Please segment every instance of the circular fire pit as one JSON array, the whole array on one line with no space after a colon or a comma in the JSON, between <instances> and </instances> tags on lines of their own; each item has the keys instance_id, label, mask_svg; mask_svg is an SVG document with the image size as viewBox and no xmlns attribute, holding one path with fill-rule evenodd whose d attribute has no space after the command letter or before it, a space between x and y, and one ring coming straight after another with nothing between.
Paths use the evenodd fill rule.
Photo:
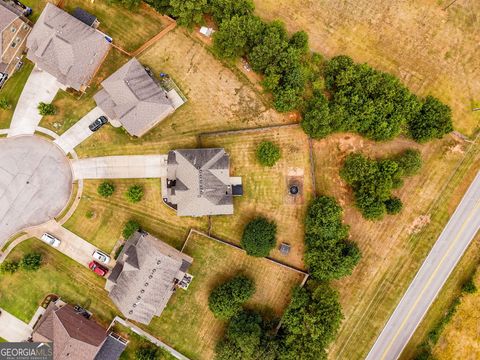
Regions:
<instances>
[{"instance_id":1,"label":"circular fire pit","mask_svg":"<svg viewBox=\"0 0 480 360\"><path fill-rule=\"evenodd\" d=\"M299 189L297 185L291 185L289 189L289 193L292 195L297 195L299 193Z\"/></svg>"}]
</instances>

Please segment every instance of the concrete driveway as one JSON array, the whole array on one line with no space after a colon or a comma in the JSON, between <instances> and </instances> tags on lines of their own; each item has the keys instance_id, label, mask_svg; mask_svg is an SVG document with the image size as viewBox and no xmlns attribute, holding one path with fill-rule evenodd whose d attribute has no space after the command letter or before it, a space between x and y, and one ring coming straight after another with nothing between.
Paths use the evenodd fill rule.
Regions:
<instances>
[{"instance_id":1,"label":"concrete driveway","mask_svg":"<svg viewBox=\"0 0 480 360\"><path fill-rule=\"evenodd\" d=\"M72 151L75 147L81 143L94 133L89 129L89 126L94 120L103 115L105 115L103 111L100 108L96 107L92 110L69 129L57 139L54 142L67 154Z\"/></svg>"},{"instance_id":2,"label":"concrete driveway","mask_svg":"<svg viewBox=\"0 0 480 360\"><path fill-rule=\"evenodd\" d=\"M19 136L12 138L0 138L0 246L13 235L25 227L35 226L50 220L59 214L69 201L72 188L72 173L68 159L60 149L49 141L37 136Z\"/></svg>"},{"instance_id":3,"label":"concrete driveway","mask_svg":"<svg viewBox=\"0 0 480 360\"><path fill-rule=\"evenodd\" d=\"M56 249L77 262L87 267L89 262L93 260L92 255L97 248L93 245L62 226L54 220L51 221L36 227L27 230L27 234L40 238L45 233L49 233L61 240L61 244ZM113 267L115 262L112 258L107 267Z\"/></svg>"},{"instance_id":4,"label":"concrete driveway","mask_svg":"<svg viewBox=\"0 0 480 360\"><path fill-rule=\"evenodd\" d=\"M21 342L25 341L29 339L31 335L33 330L30 326L14 316L3 309L1 309L0 322L0 337L10 342Z\"/></svg>"},{"instance_id":5,"label":"concrete driveway","mask_svg":"<svg viewBox=\"0 0 480 360\"><path fill-rule=\"evenodd\" d=\"M19 135L30 135L34 134L36 128L42 117L38 112L37 106L40 102L51 103L60 88L62 87L52 75L37 68L34 68L27 81L22 92L14 112L9 131L7 137Z\"/></svg>"},{"instance_id":6,"label":"concrete driveway","mask_svg":"<svg viewBox=\"0 0 480 360\"><path fill-rule=\"evenodd\" d=\"M85 159L71 160L72 167L74 175L74 179L102 179L125 178L157 178L166 177L167 171L167 155L136 155L132 156L117 156L90 158Z\"/></svg>"}]
</instances>

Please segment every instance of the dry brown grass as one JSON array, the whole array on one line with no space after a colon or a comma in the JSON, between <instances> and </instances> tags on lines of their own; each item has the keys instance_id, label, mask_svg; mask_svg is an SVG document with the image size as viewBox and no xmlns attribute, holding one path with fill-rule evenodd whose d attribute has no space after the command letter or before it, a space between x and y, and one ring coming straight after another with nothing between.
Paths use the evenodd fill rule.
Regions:
<instances>
[{"instance_id":1,"label":"dry brown grass","mask_svg":"<svg viewBox=\"0 0 480 360\"><path fill-rule=\"evenodd\" d=\"M304 226L303 221L307 203L313 196L313 186L312 182L307 137L299 127L285 127L262 131L216 136L202 136L202 145L208 147L224 147L231 156L231 175L236 176L241 176L244 186L244 196L235 199L235 214L230 216L220 216L212 217L212 230L213 234L239 244L243 231L244 226L255 216L264 216L275 221L277 225L277 246L270 256L281 261L300 268L304 268L303 261L304 244L303 239ZM281 146L282 157L272 168L261 166L255 158L256 147L264 140L269 140ZM299 179L303 178L303 196L299 196L296 202L288 193L287 182L290 174L295 173L299 174ZM278 246L283 242L290 243L292 252L287 256L282 256L278 250Z\"/></svg>"},{"instance_id":2,"label":"dry brown grass","mask_svg":"<svg viewBox=\"0 0 480 360\"><path fill-rule=\"evenodd\" d=\"M475 360L480 358L480 315L479 311L480 307L480 290L473 294L466 294L462 296L461 303L458 307L454 316L444 330L437 344L433 350L433 354L437 360L451 360L456 359ZM475 278L476 287L480 287L480 271L477 271Z\"/></svg>"},{"instance_id":3,"label":"dry brown grass","mask_svg":"<svg viewBox=\"0 0 480 360\"><path fill-rule=\"evenodd\" d=\"M159 318L154 318L147 330L159 335L161 339L188 357L196 359L212 359L214 348L217 342L223 335L226 323L215 318L208 308L208 296L214 287L239 273L247 275L255 281L257 290L254 295L245 305L249 308L254 309L271 318L280 317L289 301L292 287L301 283L303 275L279 266L265 259L249 257L244 252L216 242L201 235L193 233L188 242L184 252L193 257L194 261L188 272L195 276L187 291L178 290L166 309Z\"/></svg>"},{"instance_id":4,"label":"dry brown grass","mask_svg":"<svg viewBox=\"0 0 480 360\"><path fill-rule=\"evenodd\" d=\"M256 13L267 19L282 19L290 31L304 30L309 33L311 48L329 57L341 54L352 56L356 61L368 63L382 70L390 72L398 76L415 92L421 95L433 94L449 104L453 110L455 128L467 134L472 134L478 127L480 112L473 113L472 109L480 100L480 87L478 45L480 41L480 2L473 0L458 1L446 11L442 10L451 0L392 1L374 0L341 1L335 0L314 1L302 0L255 0Z\"/></svg>"}]
</instances>

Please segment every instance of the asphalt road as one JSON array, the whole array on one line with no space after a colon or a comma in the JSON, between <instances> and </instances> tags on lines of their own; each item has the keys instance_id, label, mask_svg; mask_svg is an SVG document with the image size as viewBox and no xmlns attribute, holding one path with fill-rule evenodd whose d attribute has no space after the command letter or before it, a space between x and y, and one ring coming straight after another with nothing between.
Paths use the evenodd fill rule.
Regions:
<instances>
[{"instance_id":1,"label":"asphalt road","mask_svg":"<svg viewBox=\"0 0 480 360\"><path fill-rule=\"evenodd\" d=\"M480 173L478 173L465 195L425 260L397 307L393 313L367 356L366 360L394 360L399 357L419 324L449 276L480 227Z\"/></svg>"}]
</instances>

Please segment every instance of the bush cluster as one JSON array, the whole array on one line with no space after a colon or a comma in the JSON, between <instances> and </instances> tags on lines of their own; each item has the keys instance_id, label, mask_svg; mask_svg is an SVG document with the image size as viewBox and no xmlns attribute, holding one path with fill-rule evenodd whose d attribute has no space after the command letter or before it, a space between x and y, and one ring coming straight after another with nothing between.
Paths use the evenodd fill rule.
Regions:
<instances>
[{"instance_id":1,"label":"bush cluster","mask_svg":"<svg viewBox=\"0 0 480 360\"><path fill-rule=\"evenodd\" d=\"M135 220L130 220L126 223L125 224L122 233L124 239L128 239L131 236L138 230L140 229L140 224Z\"/></svg>"},{"instance_id":2,"label":"bush cluster","mask_svg":"<svg viewBox=\"0 0 480 360\"><path fill-rule=\"evenodd\" d=\"M132 203L135 203L140 202L143 197L144 193L143 188L141 185L134 185L130 187L129 187L125 195L128 201Z\"/></svg>"},{"instance_id":3,"label":"bush cluster","mask_svg":"<svg viewBox=\"0 0 480 360\"><path fill-rule=\"evenodd\" d=\"M262 141L258 146L256 150L256 156L259 163L264 166L272 167L281 157L280 147L274 143L270 141Z\"/></svg>"},{"instance_id":4,"label":"bush cluster","mask_svg":"<svg viewBox=\"0 0 480 360\"><path fill-rule=\"evenodd\" d=\"M38 109L40 115L44 116L49 115L55 115L57 110L55 106L53 104L49 104L42 102L41 101L38 105L37 109Z\"/></svg>"},{"instance_id":5,"label":"bush cluster","mask_svg":"<svg viewBox=\"0 0 480 360\"><path fill-rule=\"evenodd\" d=\"M232 317L242 309L242 305L255 293L255 284L251 279L243 275L239 275L226 282L219 285L210 293L208 305L215 317L226 320Z\"/></svg>"},{"instance_id":6,"label":"bush cluster","mask_svg":"<svg viewBox=\"0 0 480 360\"><path fill-rule=\"evenodd\" d=\"M108 197L112 196L115 190L115 187L113 183L105 181L106 182L102 182L98 187L97 191L100 196L104 197Z\"/></svg>"},{"instance_id":7,"label":"bush cluster","mask_svg":"<svg viewBox=\"0 0 480 360\"><path fill-rule=\"evenodd\" d=\"M428 96L425 100L420 100L413 94L394 76L374 69L366 64L355 64L351 58L344 56L337 56L330 60L327 65L324 72L326 89L330 96L330 100L326 99L322 92L317 91L307 104L302 123L303 130L313 138L321 138L335 132L356 132L368 138L375 140L388 140L397 136L406 128L409 135L418 142L425 142L432 139L439 138L453 130L450 108L432 96Z\"/></svg>"},{"instance_id":8,"label":"bush cluster","mask_svg":"<svg viewBox=\"0 0 480 360\"><path fill-rule=\"evenodd\" d=\"M361 257L360 251L356 245L348 239L349 235L349 228L342 223L342 215L343 211L333 197L321 196L312 201L308 208L305 221L305 239L306 247L304 259L312 278L323 281L337 279L350 274Z\"/></svg>"},{"instance_id":9,"label":"bush cluster","mask_svg":"<svg viewBox=\"0 0 480 360\"><path fill-rule=\"evenodd\" d=\"M258 257L266 257L275 246L276 242L276 236L277 228L276 224L263 217L257 217L248 223L245 227L241 241L241 245L248 255Z\"/></svg>"},{"instance_id":10,"label":"bush cluster","mask_svg":"<svg viewBox=\"0 0 480 360\"><path fill-rule=\"evenodd\" d=\"M391 214L398 214L402 209L402 203L399 198L392 196L392 190L403 186L403 177L414 175L420 168L422 163L420 153L415 150L407 150L401 154L391 158L378 160L370 159L360 154L352 154L348 156L341 171L341 177L352 187L355 197L355 204L365 218L372 220L381 219L386 213Z\"/></svg>"},{"instance_id":11,"label":"bush cluster","mask_svg":"<svg viewBox=\"0 0 480 360\"><path fill-rule=\"evenodd\" d=\"M10 274L14 273L21 268L28 271L35 271L39 269L42 263L42 255L39 253L34 252L30 253L26 253L20 261L8 260L4 261L0 266L0 272L6 274L6 273Z\"/></svg>"}]
</instances>

